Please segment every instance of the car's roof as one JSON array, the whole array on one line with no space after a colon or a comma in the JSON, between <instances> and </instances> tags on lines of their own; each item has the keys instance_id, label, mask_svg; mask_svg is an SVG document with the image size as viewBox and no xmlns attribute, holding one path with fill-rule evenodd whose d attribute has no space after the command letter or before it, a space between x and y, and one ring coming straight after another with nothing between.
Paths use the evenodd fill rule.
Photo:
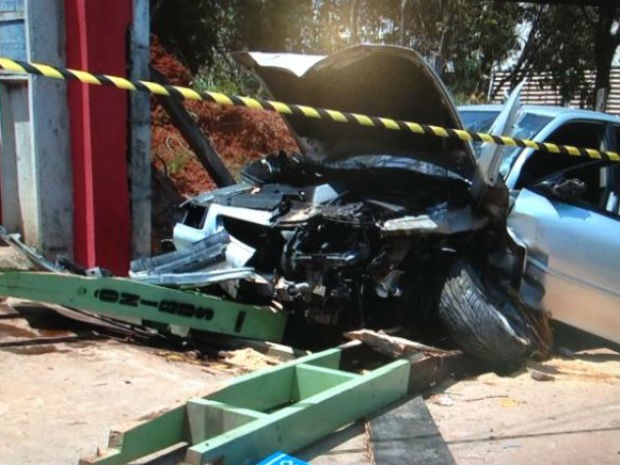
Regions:
<instances>
[{"instance_id":1,"label":"car's roof","mask_svg":"<svg viewBox=\"0 0 620 465\"><path fill-rule=\"evenodd\" d=\"M577 118L584 118L612 122L620 122L620 118L616 115L593 111L566 107L538 105L526 105L522 106L523 111L527 113L543 115L553 118L569 116ZM502 104L482 104L480 105L465 105L456 107L458 111L500 112L502 108Z\"/></svg>"}]
</instances>

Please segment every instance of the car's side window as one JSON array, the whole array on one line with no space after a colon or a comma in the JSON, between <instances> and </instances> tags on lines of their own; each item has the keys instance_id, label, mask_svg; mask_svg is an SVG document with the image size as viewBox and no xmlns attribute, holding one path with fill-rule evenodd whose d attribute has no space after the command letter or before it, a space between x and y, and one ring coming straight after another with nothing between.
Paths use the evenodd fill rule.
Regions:
<instances>
[{"instance_id":1,"label":"car's side window","mask_svg":"<svg viewBox=\"0 0 620 465\"><path fill-rule=\"evenodd\" d=\"M533 153L523 165L519 178L516 184L516 188L528 187L536 183L540 180L565 169L586 163L590 160L584 158L537 151ZM560 127L549 136L545 141L561 145L600 149L605 138L606 124L593 122L568 122Z\"/></svg>"},{"instance_id":2,"label":"car's side window","mask_svg":"<svg viewBox=\"0 0 620 465\"><path fill-rule=\"evenodd\" d=\"M620 164L616 163L608 164L590 161L584 165L568 169L550 176L533 185L531 189L551 198L604 214L620 217Z\"/></svg>"}]
</instances>

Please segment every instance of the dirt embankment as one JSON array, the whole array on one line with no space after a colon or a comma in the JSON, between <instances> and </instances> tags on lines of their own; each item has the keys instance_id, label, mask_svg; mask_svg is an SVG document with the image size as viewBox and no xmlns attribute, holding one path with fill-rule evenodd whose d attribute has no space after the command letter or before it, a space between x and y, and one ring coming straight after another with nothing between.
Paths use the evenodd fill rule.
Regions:
<instances>
[{"instance_id":1,"label":"dirt embankment","mask_svg":"<svg viewBox=\"0 0 620 465\"><path fill-rule=\"evenodd\" d=\"M151 149L153 170L152 217L152 254L161 253L161 240L171 237L173 224L180 219L177 207L185 198L215 188L215 184L156 99L152 97L151 125L152 137ZM226 107L208 102L186 100L185 106L202 131L234 175L248 162L265 155L283 150L290 153L299 149L281 117L277 113L238 107ZM189 70L153 38L151 49L151 65L165 76L172 85L191 86L193 78Z\"/></svg>"},{"instance_id":2,"label":"dirt embankment","mask_svg":"<svg viewBox=\"0 0 620 465\"><path fill-rule=\"evenodd\" d=\"M232 172L236 174L240 168L249 162L264 155L282 150L289 152L297 150L297 146L282 118L277 113L238 107L223 107L215 103L187 100L184 105ZM152 111L152 148L153 164L156 169L171 180L179 194L183 196L190 196L215 187L214 183L191 151L179 132L172 124L169 117L160 105L153 98ZM192 86L192 76L188 69L169 53L154 38L151 50L151 64L169 79L172 84L182 86Z\"/></svg>"}]
</instances>

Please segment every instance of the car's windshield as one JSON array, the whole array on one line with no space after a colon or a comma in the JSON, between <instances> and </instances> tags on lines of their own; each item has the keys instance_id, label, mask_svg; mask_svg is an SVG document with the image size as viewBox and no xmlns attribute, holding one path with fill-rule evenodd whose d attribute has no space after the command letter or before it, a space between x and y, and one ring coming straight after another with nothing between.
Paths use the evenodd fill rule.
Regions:
<instances>
[{"instance_id":1,"label":"car's windshield","mask_svg":"<svg viewBox=\"0 0 620 465\"><path fill-rule=\"evenodd\" d=\"M552 117L534 113L523 112L518 118L512 131L511 135L516 138L527 139L532 139L537 133L551 121ZM494 120L499 114L499 110L495 111L491 110L464 110L459 110L459 114L465 128L471 131L480 132L488 132ZM510 170L517 156L522 149L518 147L507 147L503 147L502 161L500 165L500 174L505 177ZM473 142L475 157L480 156L481 146L482 144L478 142Z\"/></svg>"},{"instance_id":2,"label":"car's windshield","mask_svg":"<svg viewBox=\"0 0 620 465\"><path fill-rule=\"evenodd\" d=\"M464 128L476 132L488 132L492 124L500 112L499 110L495 111L476 111L460 110L459 112Z\"/></svg>"}]
</instances>

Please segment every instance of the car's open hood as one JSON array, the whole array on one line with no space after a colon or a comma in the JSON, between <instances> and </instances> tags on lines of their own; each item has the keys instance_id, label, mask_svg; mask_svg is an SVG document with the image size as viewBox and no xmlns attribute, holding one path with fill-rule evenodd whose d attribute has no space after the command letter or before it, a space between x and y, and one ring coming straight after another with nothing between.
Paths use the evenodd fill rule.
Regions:
<instances>
[{"instance_id":1,"label":"car's open hood","mask_svg":"<svg viewBox=\"0 0 620 465\"><path fill-rule=\"evenodd\" d=\"M392 46L363 45L350 48L326 57L305 55L241 52L236 55L237 59L256 73L276 100L317 107L391 118L451 128L461 128L461 123L451 99L439 78L418 53L411 49ZM469 145L460 141L419 135L408 132L365 127L326 120L316 120L298 116L288 116L287 120L301 142L302 150L308 155L330 159L369 154L407 156L443 167L469 180L476 176L476 162Z\"/></svg>"}]
</instances>

